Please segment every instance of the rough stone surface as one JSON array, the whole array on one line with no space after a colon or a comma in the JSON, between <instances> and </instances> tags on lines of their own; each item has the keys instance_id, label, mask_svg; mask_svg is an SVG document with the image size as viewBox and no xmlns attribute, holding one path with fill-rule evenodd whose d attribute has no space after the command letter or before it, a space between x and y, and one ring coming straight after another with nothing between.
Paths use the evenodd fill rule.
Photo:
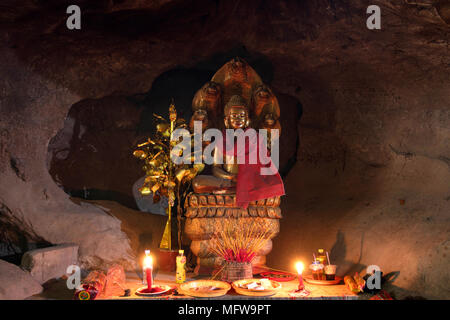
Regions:
<instances>
[{"instance_id":1,"label":"rough stone surface","mask_svg":"<svg viewBox=\"0 0 450 320\"><path fill-rule=\"evenodd\" d=\"M121 229L121 221L93 205L74 203L55 183L48 171L47 160L49 142L64 125L64 120L73 105L80 101L118 95L127 96L149 92L153 82L162 73L175 68L190 68L216 56L218 68L237 52L248 52L248 57L263 56L273 65L270 83L275 91L301 101L303 113L298 125L299 141L297 156L285 181L287 194L282 200L283 219L268 262L275 267L289 268L296 258L310 261L311 251L320 247L330 248L341 273L376 263L386 272L399 271L399 275L392 285L399 298L409 295L449 298L448 254L450 197L449 188L450 138L450 85L448 79L450 65L448 11L444 1L423 1L426 5L409 4L405 1L377 0L382 12L382 29L373 31L366 29L367 1L270 1L264 5L251 1L126 1L116 5L110 1L100 5L84 0L83 26L81 31L69 31L65 26L65 2L50 1L47 5L32 0L6 1L0 12L0 113L0 198L2 219L21 227L20 220L41 239L53 244L72 242L80 246L80 260L90 267L113 261L129 264L133 262L129 238ZM204 69L213 70L217 65L202 64Z\"/></svg>"},{"instance_id":2,"label":"rough stone surface","mask_svg":"<svg viewBox=\"0 0 450 320\"><path fill-rule=\"evenodd\" d=\"M41 293L44 288L31 276L29 272L23 270L17 266L13 264L7 262L3 260L0 260L0 300L19 300L24 299L30 296Z\"/></svg>"},{"instance_id":3,"label":"rough stone surface","mask_svg":"<svg viewBox=\"0 0 450 320\"><path fill-rule=\"evenodd\" d=\"M23 255L21 265L22 269L29 271L33 278L37 280L41 285L51 279L56 279L66 274L67 267L71 265L78 265L78 245L70 244L63 244L46 248L29 251Z\"/></svg>"}]
</instances>

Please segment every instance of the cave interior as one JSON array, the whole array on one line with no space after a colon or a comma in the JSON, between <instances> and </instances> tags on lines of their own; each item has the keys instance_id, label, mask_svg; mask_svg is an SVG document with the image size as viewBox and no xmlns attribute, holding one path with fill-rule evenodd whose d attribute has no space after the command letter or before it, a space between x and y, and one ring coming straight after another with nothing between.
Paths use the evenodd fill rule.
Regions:
<instances>
[{"instance_id":1,"label":"cave interior","mask_svg":"<svg viewBox=\"0 0 450 320\"><path fill-rule=\"evenodd\" d=\"M280 171L286 192L281 201L280 231L267 258L268 266L291 271L296 260L310 261L317 248L327 248L341 275L366 271L368 265L378 265L386 273L396 274L385 288L396 298L418 297L432 299L449 299L450 147L450 0L399 1L377 0L371 2L381 8L381 30L367 29L367 3L363 1L338 0L298 1L185 1L177 0L65 1L8 0L0 5L0 174L0 261L19 266L26 251L74 242L78 247L78 262L86 271L119 262L127 270L135 270L137 260L146 248L157 248L166 219L163 215L139 211L132 186L144 175L141 162L132 155L135 146L151 133L155 125L153 113L165 115L172 98L181 117L188 119L192 116L191 104L194 94L223 64L236 57L242 57L276 93L281 109ZM82 11L81 30L68 30L66 7L78 4Z\"/></svg>"}]
</instances>

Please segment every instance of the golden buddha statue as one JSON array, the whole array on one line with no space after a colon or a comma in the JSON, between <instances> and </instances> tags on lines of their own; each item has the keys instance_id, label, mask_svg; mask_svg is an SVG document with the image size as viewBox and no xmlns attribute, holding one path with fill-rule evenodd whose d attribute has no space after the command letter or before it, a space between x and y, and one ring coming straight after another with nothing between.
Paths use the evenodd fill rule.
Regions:
<instances>
[{"instance_id":1,"label":"golden buddha statue","mask_svg":"<svg viewBox=\"0 0 450 320\"><path fill-rule=\"evenodd\" d=\"M224 158L219 161L217 151L215 153L215 162L212 169L213 176L200 175L193 179L193 188L195 193L213 193L217 194L232 193L235 191L236 178L238 171L237 159L229 159L233 156L223 155ZM248 108L243 98L237 95L233 95L225 106L224 111L224 120L225 128L230 129L246 129L249 125L250 121Z\"/></svg>"},{"instance_id":2,"label":"golden buddha statue","mask_svg":"<svg viewBox=\"0 0 450 320\"><path fill-rule=\"evenodd\" d=\"M259 165L238 164L234 151L219 152L216 145L212 167L206 167L205 171L210 170L211 175L199 175L192 180L193 192L188 195L185 204L185 233L191 241L190 247L197 260L196 273L208 274L215 268L221 266L223 259L216 256L210 248L214 234L223 227L223 220L230 220L237 230L240 225L255 223L255 233L262 235L271 230L268 243L257 252L252 264L254 268L263 268L265 264L265 256L271 251L272 245L271 239L279 232L279 219L281 218L280 197L285 193L280 176L261 176ZM270 135L272 129L280 129L279 119L280 109L276 98L269 87L265 85L254 69L242 58L234 58L221 67L207 83L196 92L192 104L193 114L190 124L191 133L194 133L194 121L202 121L202 133L208 128L246 130L251 124L254 129L267 129ZM246 153L254 150L254 143L244 147ZM204 149L209 142L202 141Z\"/></svg>"}]
</instances>

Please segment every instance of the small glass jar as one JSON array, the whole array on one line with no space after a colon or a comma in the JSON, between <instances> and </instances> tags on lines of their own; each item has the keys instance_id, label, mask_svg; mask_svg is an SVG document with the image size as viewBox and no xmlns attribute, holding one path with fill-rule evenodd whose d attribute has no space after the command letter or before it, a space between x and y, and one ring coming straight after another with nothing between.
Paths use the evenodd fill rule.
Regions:
<instances>
[{"instance_id":1,"label":"small glass jar","mask_svg":"<svg viewBox=\"0 0 450 320\"><path fill-rule=\"evenodd\" d=\"M312 272L312 276L314 280L323 280L323 273L324 265L320 263L321 262L317 260L313 262L309 267L310 268Z\"/></svg>"}]
</instances>

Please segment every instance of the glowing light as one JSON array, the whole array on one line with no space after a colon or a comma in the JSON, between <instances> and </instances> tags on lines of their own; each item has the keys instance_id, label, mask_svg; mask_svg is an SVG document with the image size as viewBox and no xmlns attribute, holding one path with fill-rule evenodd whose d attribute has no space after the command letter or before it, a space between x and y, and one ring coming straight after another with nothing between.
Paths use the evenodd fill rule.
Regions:
<instances>
[{"instance_id":1,"label":"glowing light","mask_svg":"<svg viewBox=\"0 0 450 320\"><path fill-rule=\"evenodd\" d=\"M144 269L153 268L153 259L151 255L146 255L144 258L143 265Z\"/></svg>"},{"instance_id":2,"label":"glowing light","mask_svg":"<svg viewBox=\"0 0 450 320\"><path fill-rule=\"evenodd\" d=\"M301 262L297 262L296 264L296 268L299 275L301 275L303 271L304 267L303 263Z\"/></svg>"}]
</instances>

